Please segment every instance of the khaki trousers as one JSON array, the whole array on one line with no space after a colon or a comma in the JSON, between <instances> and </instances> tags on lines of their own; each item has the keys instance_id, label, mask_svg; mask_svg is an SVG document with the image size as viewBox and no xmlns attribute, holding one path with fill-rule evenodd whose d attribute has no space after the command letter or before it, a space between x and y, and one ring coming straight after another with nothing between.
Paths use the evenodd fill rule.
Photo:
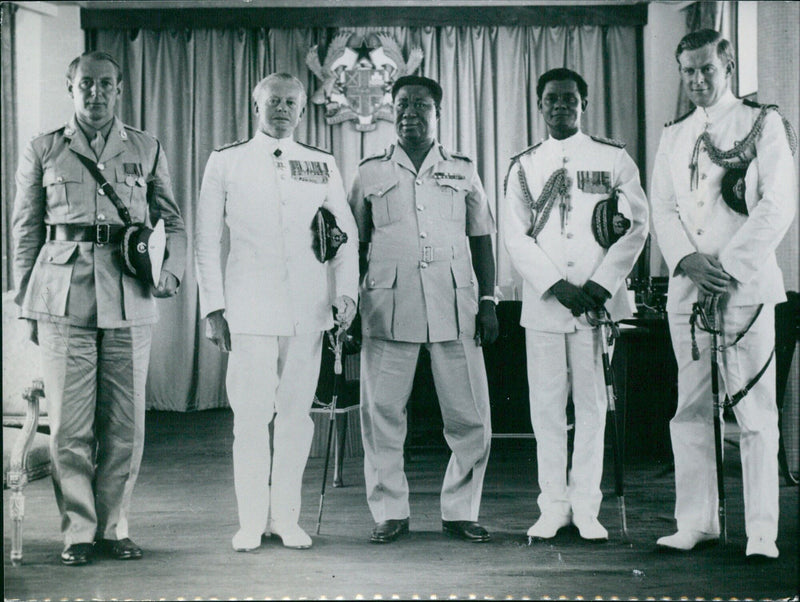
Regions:
<instances>
[{"instance_id":1,"label":"khaki trousers","mask_svg":"<svg viewBox=\"0 0 800 602\"><path fill-rule=\"evenodd\" d=\"M300 512L302 479L312 441L314 427L310 414L320 369L322 337L320 333L285 337L232 334L231 348L226 381L228 398L234 413L234 438L233 449L234 481L241 529L250 533L261 533L267 529L270 516L274 522L288 525L297 524ZM269 424L274 420L274 452L271 458Z\"/></svg>"},{"instance_id":2,"label":"khaki trousers","mask_svg":"<svg viewBox=\"0 0 800 602\"><path fill-rule=\"evenodd\" d=\"M151 341L151 325L112 329L87 328L40 321L38 327L46 396L50 418L52 475L56 498L61 516L61 529L66 545L92 542L96 538L119 540L128 537L128 516L133 488L139 471L144 443L145 389Z\"/></svg>"},{"instance_id":3,"label":"khaki trousers","mask_svg":"<svg viewBox=\"0 0 800 602\"><path fill-rule=\"evenodd\" d=\"M361 420L367 500L375 522L410 517L409 488L404 469L403 448L407 432L406 407L412 388L421 343L400 342L364 337L361 352ZM438 343L424 343L431 356L433 377L444 424L444 436L452 452L441 489L441 511L443 520L477 521L484 478L491 445L491 426L488 387L482 350L471 338Z\"/></svg>"}]
</instances>

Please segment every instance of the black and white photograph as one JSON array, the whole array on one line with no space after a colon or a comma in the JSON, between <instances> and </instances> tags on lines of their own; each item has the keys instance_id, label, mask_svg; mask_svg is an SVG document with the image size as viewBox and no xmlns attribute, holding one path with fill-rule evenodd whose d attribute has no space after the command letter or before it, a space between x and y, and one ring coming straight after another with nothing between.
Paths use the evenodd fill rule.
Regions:
<instances>
[{"instance_id":1,"label":"black and white photograph","mask_svg":"<svg viewBox=\"0 0 800 602\"><path fill-rule=\"evenodd\" d=\"M800 165L800 3L780 0L53 0L0 2L0 230L2 234L3 576L5 600L797 600L800 595Z\"/></svg>"}]
</instances>

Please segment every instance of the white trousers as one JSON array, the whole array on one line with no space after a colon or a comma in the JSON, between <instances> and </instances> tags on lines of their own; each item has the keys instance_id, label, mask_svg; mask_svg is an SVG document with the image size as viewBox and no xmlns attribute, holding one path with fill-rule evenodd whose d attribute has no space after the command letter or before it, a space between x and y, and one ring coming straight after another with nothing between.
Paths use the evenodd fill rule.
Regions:
<instances>
[{"instance_id":1,"label":"white trousers","mask_svg":"<svg viewBox=\"0 0 800 602\"><path fill-rule=\"evenodd\" d=\"M368 504L375 522L410 517L409 488L404 470L403 447L407 432L406 407L412 388L421 343L400 342L364 337L361 352L361 404L362 438L365 452L364 467ZM482 350L471 338L423 345L430 351L434 383L443 419L445 439L452 452L443 482L440 499L442 519L477 521L484 478L491 445L491 426L488 387Z\"/></svg>"},{"instance_id":2,"label":"white trousers","mask_svg":"<svg viewBox=\"0 0 800 602\"><path fill-rule=\"evenodd\" d=\"M571 513L597 517L602 499L601 484L603 465L605 421L607 408L602 363L602 343L598 329L588 329L567 333L551 333L526 329L527 368L530 396L531 421L536 441L538 477L540 492L537 500L541 514L548 513L566 515ZM574 438L571 468L567 476L568 451L566 407L570 388L575 412Z\"/></svg>"},{"instance_id":3,"label":"white trousers","mask_svg":"<svg viewBox=\"0 0 800 602\"><path fill-rule=\"evenodd\" d=\"M273 522L290 525L298 523L301 501L302 478L313 438L313 423L309 412L314 398L320 367L322 332L291 337L257 336L232 334L232 348L229 359L226 382L229 401L234 413L234 438L233 449L234 481L241 529L251 533L261 533L267 528L270 515ZM274 419L273 458L270 453L269 424Z\"/></svg>"},{"instance_id":4,"label":"white trousers","mask_svg":"<svg viewBox=\"0 0 800 602\"><path fill-rule=\"evenodd\" d=\"M697 328L696 337L701 356L698 361L692 360L689 315L669 313L670 333L678 367L678 407L669 425L675 462L676 502L675 516L679 530L689 529L716 534L720 533L714 445L710 357L711 336ZM779 508L779 492L777 455L779 438L777 422L775 358L754 387L732 410L741 430L740 443L747 537L763 536L774 541L777 535ZM742 340L722 354L719 388L721 400L741 390L762 368L774 345L774 305L765 304L758 318ZM718 345L731 342L753 317L757 306L727 308L721 312L723 336L718 338Z\"/></svg>"}]
</instances>

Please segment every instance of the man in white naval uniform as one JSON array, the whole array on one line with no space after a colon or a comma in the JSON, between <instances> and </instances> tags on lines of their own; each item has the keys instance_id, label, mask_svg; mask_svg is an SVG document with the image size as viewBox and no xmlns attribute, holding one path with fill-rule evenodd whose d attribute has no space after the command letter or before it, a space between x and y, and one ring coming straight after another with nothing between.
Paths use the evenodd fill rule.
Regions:
<instances>
[{"instance_id":1,"label":"man in white naval uniform","mask_svg":"<svg viewBox=\"0 0 800 602\"><path fill-rule=\"evenodd\" d=\"M632 314L624 283L644 244L648 231L648 207L639 179L639 171L621 143L584 134L579 128L580 118L587 105L587 85L579 74L561 67L544 73L537 82L538 106L548 128L549 138L513 158L506 182L506 196L500 212L501 233L513 265L523 278L523 305L520 324L525 328L531 420L537 444L540 519L528 530L528 536L545 540L554 537L560 528L574 522L584 540L605 540L609 535L597 519L602 497L600 486L603 468L604 430L607 407L602 366L601 332L587 322L584 312L605 306L615 321ZM597 203L616 194L620 211L630 222L629 230L606 249L593 235L593 213ZM566 406L570 387L575 411L575 429L571 471L567 474L567 439Z\"/></svg>"},{"instance_id":2,"label":"man in white naval uniform","mask_svg":"<svg viewBox=\"0 0 800 602\"><path fill-rule=\"evenodd\" d=\"M334 325L332 301L337 323L347 326L355 315L358 279L357 233L334 158L329 154L293 141L292 135L305 109L306 95L302 84L290 74L273 74L259 82L252 93L259 128L252 139L213 152L208 160L200 193L195 232L195 251L202 315L208 319L206 336L230 354L226 383L228 397L234 413L234 477L240 527L231 544L238 552L256 549L264 533L279 535L285 547L308 548L312 540L299 526L302 477L314 433L310 412L318 379L323 333ZM312 221L320 207L328 208L349 240L328 263L319 263L312 249ZM223 224L230 229L230 250L223 279L220 255ZM274 457L270 459L269 423L274 419ZM329 289L329 265L333 273L335 293Z\"/></svg>"},{"instance_id":3,"label":"man in white naval uniform","mask_svg":"<svg viewBox=\"0 0 800 602\"><path fill-rule=\"evenodd\" d=\"M738 332L747 331L743 338L721 353L721 392L733 397L766 365L766 371L733 410L741 430L740 448L742 464L748 556L778 557L776 541L779 511L777 450L778 444L775 368L770 354L774 346L774 305L786 299L782 277L774 251L790 226L797 202L797 181L788 132L778 111L734 98L729 88L734 63L731 45L714 30L703 30L686 35L677 46L676 56L683 85L697 109L665 127L655 162L651 194L654 231L670 273L667 308L670 331L678 368L678 407L670 426L675 465L677 533L657 540L659 546L688 551L700 543L718 540L720 531L716 485L710 373L710 334L698 331L699 362L692 359L690 313L699 296L718 295L723 346L733 342ZM731 167L747 168L745 215L731 208L723 198L723 177ZM760 304L764 304L754 323L747 329ZM731 165L732 159L744 165Z\"/></svg>"}]
</instances>

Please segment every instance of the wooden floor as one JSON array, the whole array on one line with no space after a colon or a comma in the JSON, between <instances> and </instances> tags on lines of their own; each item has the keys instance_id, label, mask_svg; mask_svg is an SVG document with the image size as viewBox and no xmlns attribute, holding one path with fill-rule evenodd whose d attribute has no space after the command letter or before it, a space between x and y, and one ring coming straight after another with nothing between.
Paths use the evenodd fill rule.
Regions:
<instances>
[{"instance_id":1,"label":"wooden floor","mask_svg":"<svg viewBox=\"0 0 800 602\"><path fill-rule=\"evenodd\" d=\"M105 560L80 568L63 567L57 559L61 548L56 507L49 479L35 481L26 488L25 564L14 568L9 561L8 491L4 492L4 590L6 599L145 599L190 600L338 598L429 599L459 598L598 599L772 599L793 597L798 594L798 489L781 486L780 559L757 565L746 561L740 467L735 446L726 446L729 544L682 555L656 551L655 538L673 531L674 484L670 467L655 461L640 461L627 467L626 496L630 542L621 541L609 453L600 518L612 535L608 544L584 544L572 528L562 530L552 542L527 545L525 533L538 514L533 440L495 440L485 483L480 521L493 533L492 543L475 545L451 539L441 533L438 494L448 456L436 449L414 451L406 468L411 486L411 534L391 545L379 546L368 543L372 522L365 500L361 458L347 458L344 471L345 488L328 488L321 534L314 537L323 459L311 458L305 474L301 525L313 535L314 547L305 551L284 549L276 539L266 540L258 551L248 554L234 553L229 545L236 526L231 460L231 414L222 410L187 414L148 412L145 456L134 497L131 525L133 539L146 550L144 560L124 562Z\"/></svg>"}]
</instances>

